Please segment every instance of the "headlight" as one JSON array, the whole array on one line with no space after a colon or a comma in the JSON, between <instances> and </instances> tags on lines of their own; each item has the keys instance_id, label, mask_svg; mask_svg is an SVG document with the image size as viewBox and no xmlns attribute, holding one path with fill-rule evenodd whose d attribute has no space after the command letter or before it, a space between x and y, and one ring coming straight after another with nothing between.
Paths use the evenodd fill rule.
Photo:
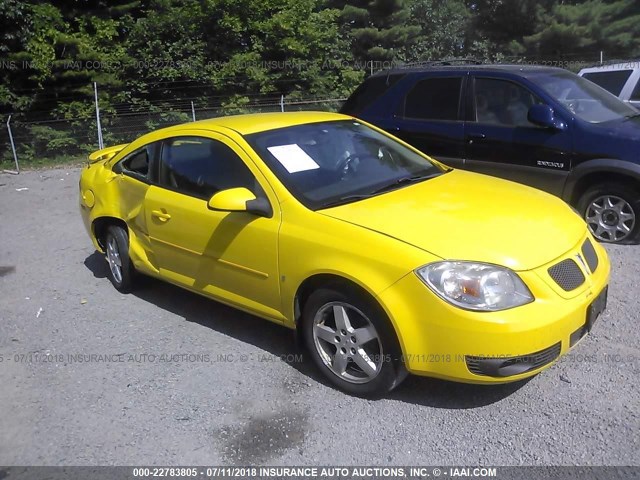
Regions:
<instances>
[{"instance_id":1,"label":"headlight","mask_svg":"<svg viewBox=\"0 0 640 480\"><path fill-rule=\"evenodd\" d=\"M418 277L439 296L451 304L465 309L483 311L495 311L507 309L522 305L534 301L533 295L515 272L507 268L489 264L460 261L446 261L429 264L416 270Z\"/></svg>"}]
</instances>

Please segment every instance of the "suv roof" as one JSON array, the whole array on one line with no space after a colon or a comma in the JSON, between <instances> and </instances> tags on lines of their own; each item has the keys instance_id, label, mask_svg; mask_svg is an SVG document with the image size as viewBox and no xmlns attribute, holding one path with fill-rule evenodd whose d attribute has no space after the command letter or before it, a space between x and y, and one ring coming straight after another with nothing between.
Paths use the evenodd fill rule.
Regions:
<instances>
[{"instance_id":1,"label":"suv roof","mask_svg":"<svg viewBox=\"0 0 640 480\"><path fill-rule=\"evenodd\" d=\"M458 65L436 64L431 64L427 63L424 65L410 65L405 67L401 67L380 71L371 76L374 77L392 74L401 74L420 73L432 71L441 71L445 70L452 71L480 71L485 70L504 71L523 74L536 72L544 72L567 71L562 68L536 65L508 64L475 64L471 63Z\"/></svg>"}]
</instances>

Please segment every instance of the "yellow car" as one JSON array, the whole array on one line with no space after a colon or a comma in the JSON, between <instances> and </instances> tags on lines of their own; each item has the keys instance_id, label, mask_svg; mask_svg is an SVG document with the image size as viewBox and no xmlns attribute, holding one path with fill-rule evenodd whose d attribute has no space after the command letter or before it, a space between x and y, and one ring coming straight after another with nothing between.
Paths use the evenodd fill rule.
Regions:
<instances>
[{"instance_id":1,"label":"yellow car","mask_svg":"<svg viewBox=\"0 0 640 480\"><path fill-rule=\"evenodd\" d=\"M333 385L354 395L381 395L395 387L409 373L472 383L500 383L524 379L551 365L586 334L605 307L610 266L605 250L590 236L586 224L561 200L535 189L499 179L448 168L384 132L355 118L329 113L309 112L236 116L185 124L152 132L130 143L92 153L80 179L80 212L95 247L106 255L112 284L123 293L132 289L137 273L153 276L298 331L316 365Z\"/></svg>"}]
</instances>

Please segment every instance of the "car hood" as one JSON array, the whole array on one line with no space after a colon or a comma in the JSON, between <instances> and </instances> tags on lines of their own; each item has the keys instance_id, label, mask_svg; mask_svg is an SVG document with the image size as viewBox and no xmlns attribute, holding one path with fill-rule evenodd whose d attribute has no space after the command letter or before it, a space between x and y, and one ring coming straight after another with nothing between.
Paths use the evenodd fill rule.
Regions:
<instances>
[{"instance_id":1,"label":"car hood","mask_svg":"<svg viewBox=\"0 0 640 480\"><path fill-rule=\"evenodd\" d=\"M635 142L637 147L638 142L640 142L640 117L634 117L634 118L615 120L617 121L608 122L600 124L592 124L592 131L598 131L601 135L629 141Z\"/></svg>"},{"instance_id":2,"label":"car hood","mask_svg":"<svg viewBox=\"0 0 640 480\"><path fill-rule=\"evenodd\" d=\"M619 160L630 162L627 166L634 168L638 166L640 147L640 117L596 124L592 124L582 121L576 124L581 127L573 129L575 152L574 161L577 166L582 162L594 159Z\"/></svg>"},{"instance_id":3,"label":"car hood","mask_svg":"<svg viewBox=\"0 0 640 480\"><path fill-rule=\"evenodd\" d=\"M481 261L506 266L516 270L529 270L547 263L563 254L576 245L586 232L586 223L560 199L544 192L522 185L492 177L454 169L448 173L426 181L367 199L319 211L323 214L381 233L412 245L445 259Z\"/></svg>"}]
</instances>

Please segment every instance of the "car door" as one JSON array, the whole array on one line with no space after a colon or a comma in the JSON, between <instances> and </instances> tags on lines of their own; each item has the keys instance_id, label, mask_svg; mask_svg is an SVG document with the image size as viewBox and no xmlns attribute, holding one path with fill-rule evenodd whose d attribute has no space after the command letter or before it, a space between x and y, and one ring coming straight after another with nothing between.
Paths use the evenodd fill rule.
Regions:
<instances>
[{"instance_id":1,"label":"car door","mask_svg":"<svg viewBox=\"0 0 640 480\"><path fill-rule=\"evenodd\" d=\"M119 175L113 180L118 192L118 207L120 211L120 217L125 220L130 230L131 258L136 268L142 271L156 273L154 258L150 254L151 248L148 238L148 231L144 200L150 185L155 157L159 148L159 143L152 143L142 147L127 155L113 167L113 171Z\"/></svg>"},{"instance_id":2,"label":"car door","mask_svg":"<svg viewBox=\"0 0 640 480\"><path fill-rule=\"evenodd\" d=\"M569 129L560 130L536 126L528 121L528 110L534 104L542 104L542 100L524 86L509 79L475 76L472 81L472 94L468 120L465 124L466 155L465 169L500 177L528 185L560 195L571 167L572 141Z\"/></svg>"},{"instance_id":3,"label":"car door","mask_svg":"<svg viewBox=\"0 0 640 480\"><path fill-rule=\"evenodd\" d=\"M277 256L277 244L280 218L275 195L250 158L236 143L219 133L204 137L200 131L164 139L159 157L157 185L149 187L145 199L149 236L162 276L193 290L210 294L222 300L276 320L281 320ZM269 219L245 212L229 212L213 211L208 208L208 201L214 193L234 187L246 187L258 197L266 197L275 212Z\"/></svg>"},{"instance_id":4,"label":"car door","mask_svg":"<svg viewBox=\"0 0 640 480\"><path fill-rule=\"evenodd\" d=\"M453 167L462 167L464 162L464 124L462 118L463 104L462 100L464 77L463 73L448 74L421 77L410 87L406 91L406 95L402 99L395 114L393 134L425 153Z\"/></svg>"}]
</instances>

